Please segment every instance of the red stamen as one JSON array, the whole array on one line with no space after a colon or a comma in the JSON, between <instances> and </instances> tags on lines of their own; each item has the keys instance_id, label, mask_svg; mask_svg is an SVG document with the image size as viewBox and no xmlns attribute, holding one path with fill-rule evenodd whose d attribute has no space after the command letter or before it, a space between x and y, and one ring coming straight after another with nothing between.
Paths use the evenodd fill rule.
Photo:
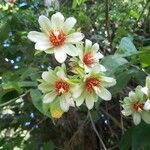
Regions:
<instances>
[{"instance_id":1,"label":"red stamen","mask_svg":"<svg viewBox=\"0 0 150 150\"><path fill-rule=\"evenodd\" d=\"M59 46L63 45L65 40L66 40L66 36L64 32L62 31L54 31L56 32L52 31L50 33L49 39L52 45L55 46Z\"/></svg>"},{"instance_id":2,"label":"red stamen","mask_svg":"<svg viewBox=\"0 0 150 150\"><path fill-rule=\"evenodd\" d=\"M85 87L87 91L91 93L92 92L94 91L94 87L99 87L100 85L100 80L96 78L92 77L93 78L89 77L91 78L87 78L85 82Z\"/></svg>"},{"instance_id":3,"label":"red stamen","mask_svg":"<svg viewBox=\"0 0 150 150\"><path fill-rule=\"evenodd\" d=\"M92 52L87 52L83 57L83 61L85 65L90 66L96 63L95 58L94 60Z\"/></svg>"},{"instance_id":4,"label":"red stamen","mask_svg":"<svg viewBox=\"0 0 150 150\"><path fill-rule=\"evenodd\" d=\"M56 81L55 86L55 91L60 95L64 93L67 93L69 91L70 87L70 86L66 81L60 80L58 81Z\"/></svg>"},{"instance_id":5,"label":"red stamen","mask_svg":"<svg viewBox=\"0 0 150 150\"><path fill-rule=\"evenodd\" d=\"M144 104L139 102L140 101L137 101L133 103L133 109L136 111L143 110Z\"/></svg>"}]
</instances>

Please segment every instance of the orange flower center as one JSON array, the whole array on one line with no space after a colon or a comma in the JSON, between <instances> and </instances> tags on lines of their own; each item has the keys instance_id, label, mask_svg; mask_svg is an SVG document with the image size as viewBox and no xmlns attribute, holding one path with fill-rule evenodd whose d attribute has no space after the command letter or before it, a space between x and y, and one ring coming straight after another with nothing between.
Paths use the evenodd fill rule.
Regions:
<instances>
[{"instance_id":1,"label":"orange flower center","mask_svg":"<svg viewBox=\"0 0 150 150\"><path fill-rule=\"evenodd\" d=\"M70 87L70 86L66 81L60 80L61 81L56 81L55 86L55 90L58 94L59 95L64 94L62 93L67 93L69 91Z\"/></svg>"},{"instance_id":2,"label":"orange flower center","mask_svg":"<svg viewBox=\"0 0 150 150\"><path fill-rule=\"evenodd\" d=\"M83 61L85 65L90 66L96 63L96 62L94 58L92 52L87 52L83 57Z\"/></svg>"},{"instance_id":3,"label":"orange flower center","mask_svg":"<svg viewBox=\"0 0 150 150\"><path fill-rule=\"evenodd\" d=\"M60 46L63 45L66 39L66 36L64 32L62 31L51 31L50 34L49 39L52 45L56 47L56 46Z\"/></svg>"},{"instance_id":4,"label":"orange flower center","mask_svg":"<svg viewBox=\"0 0 150 150\"><path fill-rule=\"evenodd\" d=\"M133 103L133 108L136 112L137 111L143 110L144 104L139 102L140 101L137 101Z\"/></svg>"},{"instance_id":5,"label":"orange flower center","mask_svg":"<svg viewBox=\"0 0 150 150\"><path fill-rule=\"evenodd\" d=\"M100 84L100 80L98 78L90 77L91 78L87 78L85 82L85 87L87 91L91 93L92 92L94 91L94 87L99 87Z\"/></svg>"}]
</instances>

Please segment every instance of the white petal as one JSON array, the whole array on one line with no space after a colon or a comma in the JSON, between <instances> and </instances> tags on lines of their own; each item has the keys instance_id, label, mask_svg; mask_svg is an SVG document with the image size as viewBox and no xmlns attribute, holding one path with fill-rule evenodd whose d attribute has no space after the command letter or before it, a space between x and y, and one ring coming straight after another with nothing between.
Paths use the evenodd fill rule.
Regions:
<instances>
[{"instance_id":1,"label":"white petal","mask_svg":"<svg viewBox=\"0 0 150 150\"><path fill-rule=\"evenodd\" d=\"M106 72L106 69L103 65L97 64L92 68L91 67L91 71L97 73L102 72Z\"/></svg>"},{"instance_id":2,"label":"white petal","mask_svg":"<svg viewBox=\"0 0 150 150\"><path fill-rule=\"evenodd\" d=\"M150 75L146 77L146 86L150 91Z\"/></svg>"},{"instance_id":3,"label":"white petal","mask_svg":"<svg viewBox=\"0 0 150 150\"><path fill-rule=\"evenodd\" d=\"M139 113L134 113L133 116L133 121L135 125L138 125L141 121L141 117Z\"/></svg>"},{"instance_id":4,"label":"white petal","mask_svg":"<svg viewBox=\"0 0 150 150\"><path fill-rule=\"evenodd\" d=\"M150 112L144 111L143 111L141 115L142 115L142 119L147 123L150 124Z\"/></svg>"},{"instance_id":5,"label":"white petal","mask_svg":"<svg viewBox=\"0 0 150 150\"><path fill-rule=\"evenodd\" d=\"M133 99L133 101L137 99L136 94L132 91L129 92L129 97L130 97L132 101Z\"/></svg>"},{"instance_id":6,"label":"white petal","mask_svg":"<svg viewBox=\"0 0 150 150\"><path fill-rule=\"evenodd\" d=\"M144 94L148 95L148 89L149 88L145 87L141 89Z\"/></svg>"},{"instance_id":7,"label":"white petal","mask_svg":"<svg viewBox=\"0 0 150 150\"><path fill-rule=\"evenodd\" d=\"M73 43L74 44L81 41L84 37L84 34L79 32L74 32L76 33L69 34L67 37L66 41L64 42L69 43Z\"/></svg>"},{"instance_id":8,"label":"white petal","mask_svg":"<svg viewBox=\"0 0 150 150\"><path fill-rule=\"evenodd\" d=\"M149 99L145 102L144 106L144 110L150 110L150 100Z\"/></svg>"},{"instance_id":9,"label":"white petal","mask_svg":"<svg viewBox=\"0 0 150 150\"><path fill-rule=\"evenodd\" d=\"M86 73L89 73L91 71L91 67L88 66L84 64L84 69Z\"/></svg>"},{"instance_id":10,"label":"white petal","mask_svg":"<svg viewBox=\"0 0 150 150\"><path fill-rule=\"evenodd\" d=\"M85 42L85 53L87 51L91 51L92 43L90 40L86 39Z\"/></svg>"},{"instance_id":11,"label":"white petal","mask_svg":"<svg viewBox=\"0 0 150 150\"><path fill-rule=\"evenodd\" d=\"M97 52L95 56L94 56L96 59L97 60L101 59L105 56L99 52L98 53Z\"/></svg>"},{"instance_id":12,"label":"white petal","mask_svg":"<svg viewBox=\"0 0 150 150\"><path fill-rule=\"evenodd\" d=\"M61 95L60 100L60 106L63 111L66 112L69 110L69 107L63 95L62 97Z\"/></svg>"},{"instance_id":13,"label":"white petal","mask_svg":"<svg viewBox=\"0 0 150 150\"><path fill-rule=\"evenodd\" d=\"M111 96L112 97L110 92L105 88L101 87L99 88L95 87L94 89L97 95L102 98L102 99L107 101L111 100Z\"/></svg>"},{"instance_id":14,"label":"white petal","mask_svg":"<svg viewBox=\"0 0 150 150\"><path fill-rule=\"evenodd\" d=\"M85 99L83 95L81 95L81 96L75 99L76 103L77 108L78 107L82 104L83 104L84 100Z\"/></svg>"},{"instance_id":15,"label":"white petal","mask_svg":"<svg viewBox=\"0 0 150 150\"><path fill-rule=\"evenodd\" d=\"M83 91L83 86L81 85L77 85L73 88L72 92L73 90L73 97L75 98L77 98L82 95L81 94Z\"/></svg>"},{"instance_id":16,"label":"white petal","mask_svg":"<svg viewBox=\"0 0 150 150\"><path fill-rule=\"evenodd\" d=\"M56 98L57 94L56 92L51 92L47 94L43 97L43 103L50 103Z\"/></svg>"},{"instance_id":17,"label":"white petal","mask_svg":"<svg viewBox=\"0 0 150 150\"><path fill-rule=\"evenodd\" d=\"M47 82L50 84L53 84L57 79L57 78L53 70L48 70L50 71L46 71L42 73L42 78Z\"/></svg>"},{"instance_id":18,"label":"white petal","mask_svg":"<svg viewBox=\"0 0 150 150\"><path fill-rule=\"evenodd\" d=\"M110 87L115 85L116 84L116 80L114 78L102 76L101 78L103 86L106 87Z\"/></svg>"},{"instance_id":19,"label":"white petal","mask_svg":"<svg viewBox=\"0 0 150 150\"><path fill-rule=\"evenodd\" d=\"M66 78L66 75L63 68L61 68L56 72L58 73L56 73L58 77L60 77L62 79Z\"/></svg>"},{"instance_id":20,"label":"white petal","mask_svg":"<svg viewBox=\"0 0 150 150\"><path fill-rule=\"evenodd\" d=\"M35 45L35 49L39 50L44 51L50 48L52 48L52 46L48 40L44 40L43 42L41 38L41 41L37 43Z\"/></svg>"},{"instance_id":21,"label":"white petal","mask_svg":"<svg viewBox=\"0 0 150 150\"><path fill-rule=\"evenodd\" d=\"M54 53L54 55L56 59L59 63L63 63L66 59L67 58L67 54L64 52L64 48L62 47L63 48L59 47L61 48L55 50Z\"/></svg>"},{"instance_id":22,"label":"white petal","mask_svg":"<svg viewBox=\"0 0 150 150\"><path fill-rule=\"evenodd\" d=\"M72 98L70 93L66 93L64 96L68 105L74 107L75 106L73 98Z\"/></svg>"},{"instance_id":23,"label":"white petal","mask_svg":"<svg viewBox=\"0 0 150 150\"><path fill-rule=\"evenodd\" d=\"M88 109L92 109L94 105L94 101L95 101L93 94L88 94L90 95L86 95L86 97L85 101L86 105L88 108Z\"/></svg>"},{"instance_id":24,"label":"white petal","mask_svg":"<svg viewBox=\"0 0 150 150\"><path fill-rule=\"evenodd\" d=\"M74 17L70 17L68 18L67 18L64 24L64 29L66 33L67 31L67 33L73 28L76 23L76 19Z\"/></svg>"},{"instance_id":25,"label":"white petal","mask_svg":"<svg viewBox=\"0 0 150 150\"><path fill-rule=\"evenodd\" d=\"M96 52L99 50L99 44L97 43L95 43L92 47L91 49Z\"/></svg>"},{"instance_id":26,"label":"white petal","mask_svg":"<svg viewBox=\"0 0 150 150\"><path fill-rule=\"evenodd\" d=\"M32 32L29 32L27 37L31 40L31 41L36 43L37 42L41 42L41 38L43 42L45 39L47 41L48 38L44 33L35 31L30 31Z\"/></svg>"},{"instance_id":27,"label":"white petal","mask_svg":"<svg viewBox=\"0 0 150 150\"><path fill-rule=\"evenodd\" d=\"M56 12L58 13L53 14L51 18L51 22L53 30L58 30L63 29L64 25L64 17L60 12Z\"/></svg>"},{"instance_id":28,"label":"white petal","mask_svg":"<svg viewBox=\"0 0 150 150\"><path fill-rule=\"evenodd\" d=\"M43 32L45 32L48 36L51 29L51 22L50 21L46 16L42 15L38 18L40 19L38 20L41 28Z\"/></svg>"},{"instance_id":29,"label":"white petal","mask_svg":"<svg viewBox=\"0 0 150 150\"><path fill-rule=\"evenodd\" d=\"M124 116L128 116L132 114L132 110L129 108L121 111Z\"/></svg>"},{"instance_id":30,"label":"white petal","mask_svg":"<svg viewBox=\"0 0 150 150\"><path fill-rule=\"evenodd\" d=\"M65 51L68 55L73 56L77 56L79 52L79 51L74 45L70 44L66 44L65 47Z\"/></svg>"},{"instance_id":31,"label":"white petal","mask_svg":"<svg viewBox=\"0 0 150 150\"><path fill-rule=\"evenodd\" d=\"M52 91L53 88L52 88L50 84L42 83L38 85L38 89L39 89L43 92L48 92Z\"/></svg>"}]
</instances>

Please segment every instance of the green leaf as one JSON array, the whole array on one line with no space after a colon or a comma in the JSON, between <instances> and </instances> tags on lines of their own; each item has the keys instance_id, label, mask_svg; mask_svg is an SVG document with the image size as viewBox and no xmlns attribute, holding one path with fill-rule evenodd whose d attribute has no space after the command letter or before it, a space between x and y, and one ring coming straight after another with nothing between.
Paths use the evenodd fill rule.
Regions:
<instances>
[{"instance_id":1,"label":"green leaf","mask_svg":"<svg viewBox=\"0 0 150 150\"><path fill-rule=\"evenodd\" d=\"M51 117L50 113L49 104L43 104L42 99L42 95L39 90L31 90L30 93L32 100L34 106L43 114L49 117Z\"/></svg>"},{"instance_id":2,"label":"green leaf","mask_svg":"<svg viewBox=\"0 0 150 150\"><path fill-rule=\"evenodd\" d=\"M127 65L128 65L128 61L124 58L121 57L117 55L110 55L105 57L104 57L101 62L103 66L104 65L105 66L109 74L112 74L118 70L120 66L122 69L122 66Z\"/></svg>"},{"instance_id":3,"label":"green leaf","mask_svg":"<svg viewBox=\"0 0 150 150\"><path fill-rule=\"evenodd\" d=\"M48 141L50 142L45 143L43 149L44 150L54 150L55 148L55 146L53 142L52 141Z\"/></svg>"},{"instance_id":4,"label":"green leaf","mask_svg":"<svg viewBox=\"0 0 150 150\"><path fill-rule=\"evenodd\" d=\"M141 149L145 150L149 150L150 148L150 125L143 122L144 123L139 124L141 125L136 126L133 128L132 141L132 150L143 150Z\"/></svg>"},{"instance_id":5,"label":"green leaf","mask_svg":"<svg viewBox=\"0 0 150 150\"><path fill-rule=\"evenodd\" d=\"M134 129L131 128L129 129L128 129L122 137L119 145L120 150L130 150L132 143L132 130Z\"/></svg>"},{"instance_id":6,"label":"green leaf","mask_svg":"<svg viewBox=\"0 0 150 150\"><path fill-rule=\"evenodd\" d=\"M127 37L123 37L125 38L122 38L118 49L115 54L118 54L124 56L124 57L129 56L130 56L137 53L137 50L132 41L131 38Z\"/></svg>"},{"instance_id":7,"label":"green leaf","mask_svg":"<svg viewBox=\"0 0 150 150\"><path fill-rule=\"evenodd\" d=\"M150 66L150 46L142 48L142 51L139 51L142 53L139 53L140 61L143 68Z\"/></svg>"}]
</instances>

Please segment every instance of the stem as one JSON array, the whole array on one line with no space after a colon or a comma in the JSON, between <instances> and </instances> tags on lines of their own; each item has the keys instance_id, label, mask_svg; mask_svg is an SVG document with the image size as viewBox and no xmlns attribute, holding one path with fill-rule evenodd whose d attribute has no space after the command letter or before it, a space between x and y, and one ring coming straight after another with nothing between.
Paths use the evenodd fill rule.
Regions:
<instances>
[{"instance_id":1,"label":"stem","mask_svg":"<svg viewBox=\"0 0 150 150\"><path fill-rule=\"evenodd\" d=\"M111 37L109 29L110 25L109 14L109 0L105 0L105 18L106 18L105 22L106 20L105 24L105 28L107 32L108 42L109 40L111 50L112 50L112 46Z\"/></svg>"},{"instance_id":2,"label":"stem","mask_svg":"<svg viewBox=\"0 0 150 150\"><path fill-rule=\"evenodd\" d=\"M104 143L97 130L92 118L90 111L89 110L89 115L93 129L97 136L99 140L102 145L102 147L105 149L103 150L107 150L107 149Z\"/></svg>"},{"instance_id":3,"label":"stem","mask_svg":"<svg viewBox=\"0 0 150 150\"><path fill-rule=\"evenodd\" d=\"M0 107L1 108L8 105L13 103L14 102L18 99L21 98L26 95L29 91L26 91L25 93L16 98L12 99L7 102L1 104Z\"/></svg>"}]
</instances>

